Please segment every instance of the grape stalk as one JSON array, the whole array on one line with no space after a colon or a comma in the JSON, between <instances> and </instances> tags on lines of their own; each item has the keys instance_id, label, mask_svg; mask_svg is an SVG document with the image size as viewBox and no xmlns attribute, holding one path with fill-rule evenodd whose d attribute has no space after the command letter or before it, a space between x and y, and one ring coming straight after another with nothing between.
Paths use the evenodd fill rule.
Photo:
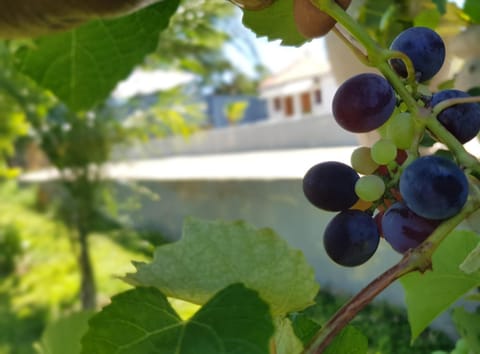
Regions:
<instances>
[{"instance_id":1,"label":"grape stalk","mask_svg":"<svg viewBox=\"0 0 480 354\"><path fill-rule=\"evenodd\" d=\"M314 337L304 351L305 354L321 353L348 322L367 304L393 282L408 273L418 271L422 273L432 268L431 258L438 246L457 225L480 207L478 180L480 176L480 164L477 158L469 153L463 145L477 136L480 131L480 98L459 90L426 91L425 84L439 72L445 60L445 44L437 32L425 27L413 27L403 31L395 38L388 49L380 47L359 24L350 17L341 5L332 0L312 0L313 5L336 22L335 32L367 64L378 69L382 75L367 73L356 75L339 86L332 103L332 113L337 123L348 131L356 133L370 132L378 129L382 137L370 147L359 147L352 154L351 167L332 161L315 165L304 177L304 192L308 200L318 208L337 213L328 224L323 235L324 245L327 255L340 266L353 267L363 264L373 257L381 238L403 257L401 261L374 280L342 307ZM447 147L450 154L433 153L426 155L419 150L425 136ZM312 173L318 166L322 166L322 173ZM366 209L358 210L358 204L368 205ZM346 38L345 31L354 39Z\"/></svg>"}]
</instances>

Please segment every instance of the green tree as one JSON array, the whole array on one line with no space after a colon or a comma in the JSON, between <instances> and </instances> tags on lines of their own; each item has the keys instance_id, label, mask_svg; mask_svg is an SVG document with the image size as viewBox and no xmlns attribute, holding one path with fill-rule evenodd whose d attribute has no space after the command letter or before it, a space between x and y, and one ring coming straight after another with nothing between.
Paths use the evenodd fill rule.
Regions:
<instances>
[{"instance_id":1,"label":"green tree","mask_svg":"<svg viewBox=\"0 0 480 354\"><path fill-rule=\"evenodd\" d=\"M8 124L16 124L24 130L19 131L11 130L10 147L6 140L0 147L5 152L12 153L13 142L17 135L25 133L27 120L32 130L30 139L34 139L52 164L59 171L61 190L56 199L58 215L74 232L73 238L78 245L78 264L81 276L80 298L83 308L96 308L96 289L94 271L88 247L88 235L99 227L99 220L118 227L105 210L105 197L108 193L102 167L110 158L114 147L138 139L145 139L173 134L189 135L203 118L200 107L196 102L187 103L187 93L177 89L159 93L153 105L144 103L144 99L138 96L131 98L120 107L110 104L105 100L110 92L100 94L94 90L85 90L77 76L83 75L89 64L80 57L67 55L67 66L59 65L70 74L60 78L70 81L71 92L51 81L49 85L39 80L38 74L49 64L37 52L43 52L46 56L53 55L59 46L65 45L81 50L71 36L85 36L93 40L92 32L105 30L103 26L96 26L101 22L113 33L120 32L115 40L122 41L123 31L128 32L139 22L128 19L135 16L150 22L151 29L156 27L157 35L153 38L149 32L142 35L151 38L152 46L138 50L136 42L124 44L124 50L136 51L136 59L123 69L113 66L111 72L114 78L105 75L104 81L109 81L111 90L119 79L118 75L125 75L137 65L148 67L188 68L190 63L202 63L193 71L201 77L205 77L214 70L232 70L232 66L224 57L222 46L230 37L214 24L234 14L234 8L223 1L185 1L180 5L174 0L151 8L166 16L159 23L156 18L150 17L150 8L140 10L138 14L112 19L97 19L66 32L52 33L29 42L5 42L2 61L7 71L2 71L0 79L0 102L6 102L11 112L4 124L6 135ZM101 63L102 48L95 47L92 54ZM69 72L68 66L75 63L78 72ZM84 84L98 86L98 82L88 79ZM166 27L175 9L177 13L171 19L171 25ZM22 9L18 9L18 16L23 16ZM27 25L25 33L31 35L30 30ZM18 121L17 117L24 117L24 121ZM52 95L46 88L59 96ZM0 35L5 27L0 27Z\"/></svg>"}]
</instances>

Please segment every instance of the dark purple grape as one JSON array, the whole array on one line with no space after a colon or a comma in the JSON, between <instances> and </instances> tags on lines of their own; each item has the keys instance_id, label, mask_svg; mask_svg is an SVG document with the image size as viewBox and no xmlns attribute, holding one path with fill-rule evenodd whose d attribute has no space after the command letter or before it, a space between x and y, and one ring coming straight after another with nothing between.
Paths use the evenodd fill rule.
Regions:
<instances>
[{"instance_id":1,"label":"dark purple grape","mask_svg":"<svg viewBox=\"0 0 480 354\"><path fill-rule=\"evenodd\" d=\"M391 245L393 249L400 253L405 253L408 249L415 248L423 242L436 228L442 222L438 220L432 220L426 219L416 214L412 211L402 202L397 202L388 208L382 218L382 229L383 235L387 242Z\"/></svg>"},{"instance_id":2,"label":"dark purple grape","mask_svg":"<svg viewBox=\"0 0 480 354\"><path fill-rule=\"evenodd\" d=\"M402 52L410 58L415 69L416 79L420 82L426 81L432 78L441 68L445 59L445 44L441 37L434 31L426 27L412 27L401 32L392 42L390 49ZM401 77L407 77L406 67L401 59L393 59L391 62L392 67Z\"/></svg>"},{"instance_id":3,"label":"dark purple grape","mask_svg":"<svg viewBox=\"0 0 480 354\"><path fill-rule=\"evenodd\" d=\"M448 131L453 135L463 144L477 136L480 130L480 106L476 103L464 103L452 106L443 110L438 114L437 118ZM452 98L458 98L471 97L468 93L458 90L450 89L448 90L444 90L434 94L429 104L432 107L445 100Z\"/></svg>"},{"instance_id":4,"label":"dark purple grape","mask_svg":"<svg viewBox=\"0 0 480 354\"><path fill-rule=\"evenodd\" d=\"M380 238L376 223L370 215L362 211L356 210L346 210L338 214L330 221L325 230L324 235L324 247L329 257L339 265L351 267L361 265L371 258L377 249Z\"/></svg>"},{"instance_id":5,"label":"dark purple grape","mask_svg":"<svg viewBox=\"0 0 480 354\"><path fill-rule=\"evenodd\" d=\"M312 204L321 209L329 211L340 211L348 209L357 202L358 198L355 192L355 184L359 177L356 171L346 164L334 161L330 161L317 164L309 169L303 179L303 190L306 197Z\"/></svg>"},{"instance_id":6,"label":"dark purple grape","mask_svg":"<svg viewBox=\"0 0 480 354\"><path fill-rule=\"evenodd\" d=\"M407 206L415 213L427 219L440 220L454 216L463 208L468 196L468 181L464 173L454 162L442 157L436 156L426 156L419 158L406 167L401 176L399 185L401 194Z\"/></svg>"},{"instance_id":7,"label":"dark purple grape","mask_svg":"<svg viewBox=\"0 0 480 354\"><path fill-rule=\"evenodd\" d=\"M373 131L385 123L392 114L396 104L396 99L395 94L391 86L385 78L376 74L368 73L364 73L353 77L344 82L335 93L332 104L332 111L335 119L339 125L348 131L357 133Z\"/></svg>"}]
</instances>

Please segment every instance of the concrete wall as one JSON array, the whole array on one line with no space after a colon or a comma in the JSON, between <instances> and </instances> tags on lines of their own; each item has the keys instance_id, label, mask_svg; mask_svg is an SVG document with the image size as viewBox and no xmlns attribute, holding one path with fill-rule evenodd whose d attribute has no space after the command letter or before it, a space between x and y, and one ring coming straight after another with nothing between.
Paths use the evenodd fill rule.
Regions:
<instances>
[{"instance_id":1,"label":"concrete wall","mask_svg":"<svg viewBox=\"0 0 480 354\"><path fill-rule=\"evenodd\" d=\"M357 136L344 130L337 125L334 119L330 114L320 116L306 117L301 119L291 120L287 119L273 122L268 121L251 124L200 131L186 138L176 136L163 139L155 139L146 144L131 146L126 149L119 148L114 154L115 160L150 158L183 154L193 155L262 150L321 147L357 145Z\"/></svg>"},{"instance_id":2,"label":"concrete wall","mask_svg":"<svg viewBox=\"0 0 480 354\"><path fill-rule=\"evenodd\" d=\"M357 292L384 269L398 261L401 257L382 241L377 254L366 264L356 268L347 268L334 264L328 257L323 249L322 236L324 228L334 214L322 211L310 205L303 195L301 180L295 179L288 180L226 181L189 181L179 182L137 181L136 185L154 192L157 198L136 195L142 207L129 215L137 227L158 230L172 240L180 238L183 219L188 216L209 219L235 220L242 219L259 228L264 227L271 227L292 246L303 251L310 264L315 268L317 277L322 286L349 293ZM403 304L403 294L399 286L394 286L383 295L388 301L398 304ZM119 182L116 189L120 200L126 201L132 197L134 193L127 184Z\"/></svg>"}]
</instances>

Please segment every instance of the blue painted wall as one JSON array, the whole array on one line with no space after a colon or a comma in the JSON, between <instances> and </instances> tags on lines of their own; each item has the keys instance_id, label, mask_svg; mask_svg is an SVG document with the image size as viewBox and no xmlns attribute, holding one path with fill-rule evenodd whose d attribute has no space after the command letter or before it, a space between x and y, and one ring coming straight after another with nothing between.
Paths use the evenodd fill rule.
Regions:
<instances>
[{"instance_id":1,"label":"blue painted wall","mask_svg":"<svg viewBox=\"0 0 480 354\"><path fill-rule=\"evenodd\" d=\"M243 95L210 95L205 98L207 105L207 114L210 124L214 127L223 127L231 125L226 116L225 115L225 108L228 104L243 101L247 101L248 105L241 120L240 120L235 124L243 124L255 122L267 119L267 105L265 101L255 96Z\"/></svg>"}]
</instances>

